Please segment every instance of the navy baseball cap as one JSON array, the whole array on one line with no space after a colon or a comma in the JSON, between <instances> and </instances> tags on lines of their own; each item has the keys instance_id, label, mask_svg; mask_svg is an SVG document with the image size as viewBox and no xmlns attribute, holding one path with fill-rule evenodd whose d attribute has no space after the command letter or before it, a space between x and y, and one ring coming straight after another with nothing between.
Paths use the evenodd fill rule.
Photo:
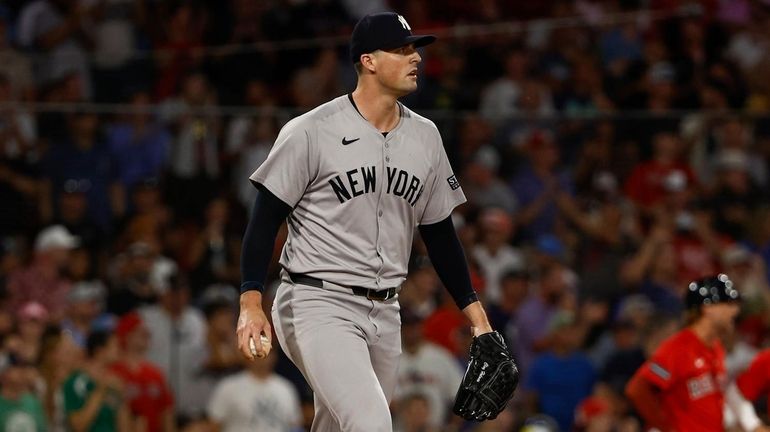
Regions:
<instances>
[{"instance_id":1,"label":"navy baseball cap","mask_svg":"<svg viewBox=\"0 0 770 432\"><path fill-rule=\"evenodd\" d=\"M427 45L437 40L435 35L413 35L409 25L402 15L391 12L384 12L367 15L360 19L353 30L350 42L350 55L353 63L358 62L362 54L374 52L379 49L386 50L398 48L406 45L413 44L418 48Z\"/></svg>"},{"instance_id":2,"label":"navy baseball cap","mask_svg":"<svg viewBox=\"0 0 770 432\"><path fill-rule=\"evenodd\" d=\"M700 307L701 305L714 304L729 302L737 302L741 301L739 292L735 289L734 284L727 275L722 273L716 276L708 277L692 282L688 285L688 289L685 295L685 302L688 309Z\"/></svg>"}]
</instances>

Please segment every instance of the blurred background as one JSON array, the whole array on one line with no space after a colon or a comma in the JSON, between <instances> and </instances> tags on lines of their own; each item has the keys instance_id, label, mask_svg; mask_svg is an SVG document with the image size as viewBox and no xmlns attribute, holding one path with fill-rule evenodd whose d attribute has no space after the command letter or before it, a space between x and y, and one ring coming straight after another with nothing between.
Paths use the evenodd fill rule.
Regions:
<instances>
[{"instance_id":1,"label":"blurred background","mask_svg":"<svg viewBox=\"0 0 770 432\"><path fill-rule=\"evenodd\" d=\"M6 0L0 7L0 430L63 431L69 425L95 431L304 431L312 421L312 391L276 345L269 361L243 364L234 343L238 299L240 243L255 192L247 178L267 156L279 129L289 119L354 88L356 75L348 60L347 42L354 23L366 13L393 9L405 16L415 33L434 33L440 41L423 49L418 91L402 102L436 123L468 201L453 215L476 285L495 328L505 335L523 373L515 399L495 422L464 423L449 411L467 360L470 328L441 285L417 236L402 293L403 355L393 415L397 431L640 431L639 421L623 396L624 384L658 344L681 325L682 293L690 279L727 271L745 299L736 332L725 340L731 378L768 344L770 237L768 166L770 159L770 0L584 0L580 1L272 0L169 1L161 0ZM273 262L271 283L279 272Z\"/></svg>"}]
</instances>

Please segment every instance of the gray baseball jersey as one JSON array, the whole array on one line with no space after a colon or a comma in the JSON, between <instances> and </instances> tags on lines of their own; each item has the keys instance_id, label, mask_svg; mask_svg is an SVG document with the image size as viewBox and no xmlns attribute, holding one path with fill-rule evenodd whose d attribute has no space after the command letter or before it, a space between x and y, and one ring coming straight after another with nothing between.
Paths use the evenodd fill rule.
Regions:
<instances>
[{"instance_id":1,"label":"gray baseball jersey","mask_svg":"<svg viewBox=\"0 0 770 432\"><path fill-rule=\"evenodd\" d=\"M415 227L420 224L436 223L448 217L454 208L466 199L448 161L439 132L433 122L411 111L399 103L401 117L397 126L385 136L359 114L347 96L342 96L288 122L281 130L267 159L250 177L251 181L260 183L293 208L289 221L288 237L280 259L281 265L289 272L306 274L341 285L381 289L400 286L405 278Z\"/></svg>"}]
</instances>

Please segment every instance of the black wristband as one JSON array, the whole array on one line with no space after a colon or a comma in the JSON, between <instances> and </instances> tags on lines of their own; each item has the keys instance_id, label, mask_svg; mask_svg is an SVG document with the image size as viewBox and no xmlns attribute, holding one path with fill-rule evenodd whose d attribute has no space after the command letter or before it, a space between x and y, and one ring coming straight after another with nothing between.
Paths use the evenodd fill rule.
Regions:
<instances>
[{"instance_id":1,"label":"black wristband","mask_svg":"<svg viewBox=\"0 0 770 432\"><path fill-rule=\"evenodd\" d=\"M240 289L241 293L254 290L261 292L264 292L264 284L260 282L256 281L245 281L240 285Z\"/></svg>"}]
</instances>

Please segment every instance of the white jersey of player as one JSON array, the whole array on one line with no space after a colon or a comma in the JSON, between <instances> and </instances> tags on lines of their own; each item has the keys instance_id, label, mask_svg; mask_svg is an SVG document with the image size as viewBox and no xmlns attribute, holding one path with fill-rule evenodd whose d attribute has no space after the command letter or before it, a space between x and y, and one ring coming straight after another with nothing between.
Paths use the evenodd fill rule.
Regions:
<instances>
[{"instance_id":1,"label":"white jersey of player","mask_svg":"<svg viewBox=\"0 0 770 432\"><path fill-rule=\"evenodd\" d=\"M288 272L305 274L345 286L385 289L399 286L405 278L415 227L420 224L432 224L447 218L455 207L466 199L451 168L435 123L398 104L401 114L398 125L385 136L360 115L348 96L341 96L289 122L282 128L266 161L251 175L250 180L262 184L282 201L294 208L289 217L288 238L279 261Z\"/></svg>"}]
</instances>

